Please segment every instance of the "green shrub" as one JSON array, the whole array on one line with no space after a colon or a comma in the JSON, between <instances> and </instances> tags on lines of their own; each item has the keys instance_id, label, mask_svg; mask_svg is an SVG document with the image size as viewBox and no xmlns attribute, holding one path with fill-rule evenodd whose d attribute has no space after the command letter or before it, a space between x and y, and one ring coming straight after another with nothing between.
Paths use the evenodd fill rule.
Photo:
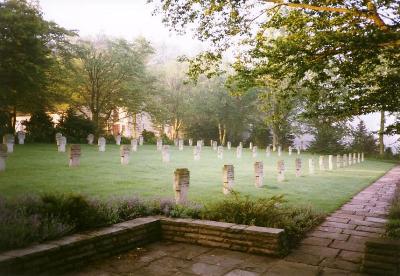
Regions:
<instances>
[{"instance_id":1,"label":"green shrub","mask_svg":"<svg viewBox=\"0 0 400 276\"><path fill-rule=\"evenodd\" d=\"M55 217L61 219L74 226L77 231L108 225L118 221L118 217L113 208L105 203L99 201L89 200L85 197L81 195L48 194L41 197L43 203L41 213L49 217Z\"/></svg>"},{"instance_id":2,"label":"green shrub","mask_svg":"<svg viewBox=\"0 0 400 276\"><path fill-rule=\"evenodd\" d=\"M26 128L27 136L27 141L32 142L37 142L50 143L55 141L55 130L53 122L51 117L43 110L39 110L33 113L32 113L29 121L24 121L23 124Z\"/></svg>"},{"instance_id":3,"label":"green shrub","mask_svg":"<svg viewBox=\"0 0 400 276\"><path fill-rule=\"evenodd\" d=\"M202 218L204 219L228 222L232 223L285 229L289 244L289 248L295 246L300 239L304 237L304 234L320 223L324 219L322 215L314 212L308 208L297 208L289 207L284 205L285 201L282 196L274 196L270 198L266 198L252 199L234 192L228 199L209 205L202 213Z\"/></svg>"},{"instance_id":4,"label":"green shrub","mask_svg":"<svg viewBox=\"0 0 400 276\"><path fill-rule=\"evenodd\" d=\"M146 144L156 144L157 140L157 139L154 132L149 131L145 130L143 130L141 135L143 136L144 142Z\"/></svg>"},{"instance_id":5,"label":"green shrub","mask_svg":"<svg viewBox=\"0 0 400 276\"><path fill-rule=\"evenodd\" d=\"M88 134L95 134L95 124L89 119L85 118L81 115L77 115L73 109L68 109L66 114L58 125L56 130L60 132L67 137L67 141L71 143L87 143L86 137L87 139Z\"/></svg>"}]
</instances>

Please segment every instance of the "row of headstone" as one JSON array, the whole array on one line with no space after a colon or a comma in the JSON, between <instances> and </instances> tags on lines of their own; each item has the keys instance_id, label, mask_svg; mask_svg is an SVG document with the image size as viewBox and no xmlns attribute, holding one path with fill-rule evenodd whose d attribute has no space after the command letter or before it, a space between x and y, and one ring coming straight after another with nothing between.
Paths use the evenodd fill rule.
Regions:
<instances>
[{"instance_id":1,"label":"row of headstone","mask_svg":"<svg viewBox=\"0 0 400 276\"><path fill-rule=\"evenodd\" d=\"M336 168L343 168L355 164L359 163L364 162L364 154L363 152L361 153L352 153L341 155L336 155L336 159L334 163L334 156L329 154L327 159L325 156L320 156L319 159L319 169L322 171L329 170L333 170L336 165Z\"/></svg>"}]
</instances>

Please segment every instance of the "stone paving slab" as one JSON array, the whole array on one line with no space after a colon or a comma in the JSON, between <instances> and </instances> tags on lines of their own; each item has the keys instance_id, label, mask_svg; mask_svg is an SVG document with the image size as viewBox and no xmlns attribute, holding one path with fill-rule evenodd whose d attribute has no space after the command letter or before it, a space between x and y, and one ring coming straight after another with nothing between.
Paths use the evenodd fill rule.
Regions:
<instances>
[{"instance_id":1,"label":"stone paving slab","mask_svg":"<svg viewBox=\"0 0 400 276\"><path fill-rule=\"evenodd\" d=\"M378 237L384 232L385 225L391 199L400 180L400 166L397 166L375 182L355 196L350 201L328 217L322 224L312 231L308 235L293 252L283 259L255 255L227 250L173 242L157 242L135 250L94 263L79 272L72 272L67 275L158 275L202 275L241 276L274 275L305 275L325 276L330 275L347 275L352 276L363 275L359 273L365 244L368 240Z\"/></svg>"}]
</instances>

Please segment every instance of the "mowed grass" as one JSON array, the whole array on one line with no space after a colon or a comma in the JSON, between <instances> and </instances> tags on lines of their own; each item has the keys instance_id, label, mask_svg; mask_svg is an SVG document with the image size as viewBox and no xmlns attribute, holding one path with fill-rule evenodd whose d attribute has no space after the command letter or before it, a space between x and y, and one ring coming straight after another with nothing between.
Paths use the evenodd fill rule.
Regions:
<instances>
[{"instance_id":1,"label":"mowed grass","mask_svg":"<svg viewBox=\"0 0 400 276\"><path fill-rule=\"evenodd\" d=\"M283 193L290 204L296 206L311 206L320 211L332 212L395 165L394 164L368 159L363 163L329 171L318 171L318 156L305 153L300 155L303 161L303 176L297 178L294 171L296 154L289 155L285 151L279 159L276 152L267 157L264 150L259 149L257 158L253 158L250 149L243 149L242 159L236 159L236 149L224 150L224 160L217 159L217 153L209 147L203 147L200 161L194 161L192 148L186 146L182 152L170 145L171 163L162 163L161 152L156 151L156 145L139 146L138 151L131 154L130 165L124 166L120 165L119 145L107 145L106 152L98 152L97 146L82 145L81 167L75 168L68 168L68 153L58 153L55 145L45 144L27 144L25 145L15 145L14 152L7 158L7 171L0 173L0 197L13 198L18 196L57 192L80 193L105 200L120 196L163 197L173 198L173 173L176 168L188 168L190 172L190 182L189 199L201 203L205 203L220 200L225 197L222 192L222 168L224 164L234 164L235 182L234 190L252 197L267 197ZM265 186L259 189L254 186L254 160L264 161ZM286 182L277 182L276 162L280 159L285 160L286 170ZM315 175L308 175L308 158L315 158L316 170Z\"/></svg>"}]
</instances>

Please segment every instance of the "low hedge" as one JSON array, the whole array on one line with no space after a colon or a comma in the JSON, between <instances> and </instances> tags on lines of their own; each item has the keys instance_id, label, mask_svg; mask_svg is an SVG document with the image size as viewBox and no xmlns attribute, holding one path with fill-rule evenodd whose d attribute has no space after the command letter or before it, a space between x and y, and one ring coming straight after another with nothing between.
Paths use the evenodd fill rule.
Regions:
<instances>
[{"instance_id":1,"label":"low hedge","mask_svg":"<svg viewBox=\"0 0 400 276\"><path fill-rule=\"evenodd\" d=\"M96 228L144 216L161 215L169 217L203 219L259 226L281 228L285 229L290 246L294 246L304 235L308 231L322 221L323 216L313 211L309 208L295 208L286 206L282 196L275 196L270 198L254 199L234 193L221 202L209 204L205 206L193 203L189 203L185 205L176 205L172 199L159 199L143 200L137 197L123 198L115 198L107 202L97 200L78 194L49 194L33 197L28 197L9 200L0 199L0 251L12 249L57 238L80 231Z\"/></svg>"}]
</instances>

